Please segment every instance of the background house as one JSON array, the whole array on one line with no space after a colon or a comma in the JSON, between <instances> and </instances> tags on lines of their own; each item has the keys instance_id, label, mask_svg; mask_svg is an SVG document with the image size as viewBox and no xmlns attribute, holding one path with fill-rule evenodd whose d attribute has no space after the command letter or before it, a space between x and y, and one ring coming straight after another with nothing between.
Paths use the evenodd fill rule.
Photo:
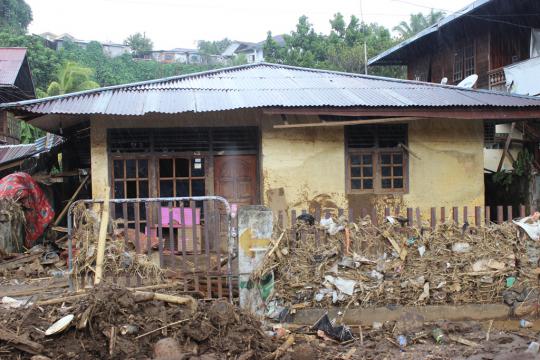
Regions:
<instances>
[{"instance_id":1,"label":"background house","mask_svg":"<svg viewBox=\"0 0 540 360\"><path fill-rule=\"evenodd\" d=\"M351 207L357 211L390 202L428 209L432 206L484 206L484 119L525 122L540 115L540 99L516 96L423 83L270 64L260 63L164 79L124 85L5 105L34 126L56 133L61 129L68 138L78 138L85 128L89 133L88 150L91 156L93 198L102 198L107 187L111 187L111 196L118 198L168 196L222 195L234 204L265 204L278 211L306 208L324 210ZM73 149L84 147L84 141L69 141Z\"/></svg>"},{"instance_id":2,"label":"background house","mask_svg":"<svg viewBox=\"0 0 540 360\"><path fill-rule=\"evenodd\" d=\"M45 40L46 46L54 50L58 51L63 48L65 42L69 42L74 44L82 48L86 48L86 47L91 41L77 39L73 36L67 33L59 35L54 34L49 32L46 32L38 35ZM130 47L125 45L111 42L104 42L99 44L103 45L102 46L104 54L112 58L120 56L124 54L131 54L131 50Z\"/></svg>"},{"instance_id":3,"label":"background house","mask_svg":"<svg viewBox=\"0 0 540 360\"><path fill-rule=\"evenodd\" d=\"M27 58L27 50L24 48L0 48L0 102L8 102L31 99L35 98L35 90ZM6 111L0 111L0 145L7 144L20 144L20 122L10 113Z\"/></svg>"},{"instance_id":4,"label":"background house","mask_svg":"<svg viewBox=\"0 0 540 360\"><path fill-rule=\"evenodd\" d=\"M369 60L369 66L407 65L407 79L440 83L445 76L450 84L457 84L466 77L472 74L479 75L476 88L506 91L507 84L513 83L514 91L521 94L536 95L540 93L540 86L537 81L534 85L521 75L526 71L532 79L540 76L540 70L538 58L540 54L540 17L535 15L540 12L540 2L533 0L510 1L504 0L477 0L463 9L452 14L417 34ZM507 80L505 74L512 76Z\"/></svg>"},{"instance_id":5,"label":"background house","mask_svg":"<svg viewBox=\"0 0 540 360\"><path fill-rule=\"evenodd\" d=\"M253 63L260 62L265 60L264 55L264 47L266 40L256 43L247 42L239 41L233 41L224 51L221 55L225 59L231 61L241 55L245 56L247 63ZM284 45L285 41L283 35L277 35L273 37L274 41L280 46Z\"/></svg>"},{"instance_id":6,"label":"background house","mask_svg":"<svg viewBox=\"0 0 540 360\"><path fill-rule=\"evenodd\" d=\"M175 48L171 50L155 50L144 53L142 57L147 60L154 60L158 62L167 64L171 63L194 64L203 64L208 62L208 56L200 54L197 49Z\"/></svg>"}]
</instances>

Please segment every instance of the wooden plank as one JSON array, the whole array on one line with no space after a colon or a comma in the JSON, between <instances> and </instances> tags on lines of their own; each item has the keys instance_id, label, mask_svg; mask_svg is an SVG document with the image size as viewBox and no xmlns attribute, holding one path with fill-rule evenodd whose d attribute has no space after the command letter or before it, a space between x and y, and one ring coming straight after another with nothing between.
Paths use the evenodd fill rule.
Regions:
<instances>
[{"instance_id":1,"label":"wooden plank","mask_svg":"<svg viewBox=\"0 0 540 360\"><path fill-rule=\"evenodd\" d=\"M4 328L0 328L0 340L1 340L11 346L28 353L33 354L41 354L44 350L44 346L40 344L18 335L15 333Z\"/></svg>"},{"instance_id":2,"label":"wooden plank","mask_svg":"<svg viewBox=\"0 0 540 360\"><path fill-rule=\"evenodd\" d=\"M431 207L430 212L430 226L433 230L436 226L437 221L436 216L436 209L435 207Z\"/></svg>"},{"instance_id":3,"label":"wooden plank","mask_svg":"<svg viewBox=\"0 0 540 360\"><path fill-rule=\"evenodd\" d=\"M453 219L454 223L458 224L459 222L459 212L458 207L453 207L452 210L453 215Z\"/></svg>"},{"instance_id":4,"label":"wooden plank","mask_svg":"<svg viewBox=\"0 0 540 360\"><path fill-rule=\"evenodd\" d=\"M492 109L449 109L417 108L411 107L398 109L391 107L363 108L364 109L352 108L333 108L329 107L319 108L311 108L293 107L291 108L267 108L262 111L266 114L275 115L306 115L310 116L317 115L349 116L354 117L378 116L389 117L395 116L408 117L416 117L428 119L463 119L483 121L487 119L505 120L522 119L533 119L540 118L540 110L534 109L529 110L515 109L494 110Z\"/></svg>"},{"instance_id":5,"label":"wooden plank","mask_svg":"<svg viewBox=\"0 0 540 360\"><path fill-rule=\"evenodd\" d=\"M508 207L507 205L507 221L511 221L513 218L513 208L510 204Z\"/></svg>"},{"instance_id":6,"label":"wooden plank","mask_svg":"<svg viewBox=\"0 0 540 360\"><path fill-rule=\"evenodd\" d=\"M209 276L209 272L211 268L211 256L209 236L209 230L205 220L204 229L204 243L206 262L207 284L207 297L212 299L212 280ZM203 209L204 217L206 218L209 210L208 207L208 201L203 201ZM220 261L218 258L217 260L218 264ZM203 245L201 240L201 242L201 248ZM195 224L194 227L195 229Z\"/></svg>"},{"instance_id":7,"label":"wooden plank","mask_svg":"<svg viewBox=\"0 0 540 360\"><path fill-rule=\"evenodd\" d=\"M520 205L519 210L519 217L523 218L524 217L526 216L526 210L525 205Z\"/></svg>"},{"instance_id":8,"label":"wooden plank","mask_svg":"<svg viewBox=\"0 0 540 360\"><path fill-rule=\"evenodd\" d=\"M183 277L187 277L188 272L187 269L186 239L185 222L185 215L184 204L182 201L180 204L180 221L182 226L178 232L180 239L181 245L182 263ZM187 281L184 281L184 291L187 291Z\"/></svg>"},{"instance_id":9,"label":"wooden plank","mask_svg":"<svg viewBox=\"0 0 540 360\"><path fill-rule=\"evenodd\" d=\"M463 208L463 222L464 224L469 223L468 220L468 208L469 207L465 206Z\"/></svg>"},{"instance_id":10,"label":"wooden plank","mask_svg":"<svg viewBox=\"0 0 540 360\"><path fill-rule=\"evenodd\" d=\"M481 216L481 208L480 206L476 206L475 209L475 225L476 227L480 227L482 223Z\"/></svg>"},{"instance_id":11,"label":"wooden plank","mask_svg":"<svg viewBox=\"0 0 540 360\"><path fill-rule=\"evenodd\" d=\"M176 270L176 256L174 256L175 249L177 245L175 247L174 238L174 232L173 207L173 203L169 201L167 205L168 209L168 213L169 235L169 244L170 252L172 256L170 256L171 260L171 265L174 270Z\"/></svg>"},{"instance_id":12,"label":"wooden plank","mask_svg":"<svg viewBox=\"0 0 540 360\"><path fill-rule=\"evenodd\" d=\"M195 291L200 291L199 282L199 275L198 275L200 271L199 256L198 252L200 248L198 245L199 240L197 236L196 225L196 206L194 201L190 201L190 206L192 214L192 235L194 260L195 272L194 276L195 278Z\"/></svg>"},{"instance_id":13,"label":"wooden plank","mask_svg":"<svg viewBox=\"0 0 540 360\"><path fill-rule=\"evenodd\" d=\"M375 207L374 206L371 210L371 221L373 225L377 226L379 222L378 219L377 211Z\"/></svg>"},{"instance_id":14,"label":"wooden plank","mask_svg":"<svg viewBox=\"0 0 540 360\"><path fill-rule=\"evenodd\" d=\"M504 219L503 206L497 206L497 222L498 224L502 224L504 221Z\"/></svg>"},{"instance_id":15,"label":"wooden plank","mask_svg":"<svg viewBox=\"0 0 540 360\"><path fill-rule=\"evenodd\" d=\"M164 249L163 226L162 223L161 204L159 201L157 204L158 205L157 218L158 229L157 233L158 239L158 247L160 266L161 267L163 268L165 266L163 253Z\"/></svg>"},{"instance_id":16,"label":"wooden plank","mask_svg":"<svg viewBox=\"0 0 540 360\"><path fill-rule=\"evenodd\" d=\"M413 209L411 208L407 208L407 220L408 226L412 227L413 225Z\"/></svg>"},{"instance_id":17,"label":"wooden plank","mask_svg":"<svg viewBox=\"0 0 540 360\"><path fill-rule=\"evenodd\" d=\"M486 206L485 209L485 224L488 225L491 223L491 208L490 206Z\"/></svg>"},{"instance_id":18,"label":"wooden plank","mask_svg":"<svg viewBox=\"0 0 540 360\"><path fill-rule=\"evenodd\" d=\"M418 117L392 117L390 118L368 119L353 119L345 121L325 121L313 123L284 124L272 126L276 129L298 128L317 127L327 127L344 126L351 125L370 124L393 123L400 123L422 119Z\"/></svg>"},{"instance_id":19,"label":"wooden plank","mask_svg":"<svg viewBox=\"0 0 540 360\"><path fill-rule=\"evenodd\" d=\"M415 211L416 211L416 219L418 228L421 229L422 227L422 223L421 212L419 207L417 207Z\"/></svg>"},{"instance_id":20,"label":"wooden plank","mask_svg":"<svg viewBox=\"0 0 540 360\"><path fill-rule=\"evenodd\" d=\"M445 207L441 207L440 212L440 221L441 223L445 223L446 221L446 211Z\"/></svg>"},{"instance_id":21,"label":"wooden plank","mask_svg":"<svg viewBox=\"0 0 540 360\"><path fill-rule=\"evenodd\" d=\"M55 226L59 225L59 224L63 218L66 214L69 208L79 194L82 189L88 180L90 176L88 174L82 181L65 206L57 217L53 224Z\"/></svg>"},{"instance_id":22,"label":"wooden plank","mask_svg":"<svg viewBox=\"0 0 540 360\"><path fill-rule=\"evenodd\" d=\"M509 149L509 147L511 143L513 131L514 131L516 123L514 122L512 122L510 132L507 137L505 143L504 149L499 163L497 168L497 172L500 172L502 168L505 158L506 155Z\"/></svg>"},{"instance_id":23,"label":"wooden plank","mask_svg":"<svg viewBox=\"0 0 540 360\"><path fill-rule=\"evenodd\" d=\"M106 242L106 238L109 220L109 207L110 209L109 196L110 188L106 186L105 191L105 197L102 206L101 218L100 223L99 229L97 246L96 253L96 262L94 284L96 285L100 283L102 279L103 275L103 267L105 255Z\"/></svg>"}]
</instances>

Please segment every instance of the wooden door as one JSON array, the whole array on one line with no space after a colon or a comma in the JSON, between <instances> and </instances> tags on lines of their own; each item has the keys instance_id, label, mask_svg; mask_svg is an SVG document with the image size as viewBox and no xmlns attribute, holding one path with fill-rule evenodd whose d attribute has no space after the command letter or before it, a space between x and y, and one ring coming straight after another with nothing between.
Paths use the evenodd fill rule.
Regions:
<instances>
[{"instance_id":1,"label":"wooden door","mask_svg":"<svg viewBox=\"0 0 540 360\"><path fill-rule=\"evenodd\" d=\"M238 155L236 156L216 156L214 162L214 178L215 194L224 197L230 203L235 203L241 205L253 205L257 203L257 155Z\"/></svg>"}]
</instances>

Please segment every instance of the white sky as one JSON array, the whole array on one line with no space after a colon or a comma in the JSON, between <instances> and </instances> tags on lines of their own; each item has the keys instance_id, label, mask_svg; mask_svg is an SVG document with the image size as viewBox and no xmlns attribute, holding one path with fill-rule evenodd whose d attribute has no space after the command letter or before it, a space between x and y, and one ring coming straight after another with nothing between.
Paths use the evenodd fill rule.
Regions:
<instances>
[{"instance_id":1,"label":"white sky","mask_svg":"<svg viewBox=\"0 0 540 360\"><path fill-rule=\"evenodd\" d=\"M465 6L473 0L268 0L264 1L260 0L25 0L32 7L34 20L28 29L32 33L52 32L56 34L69 33L80 40L91 40L121 42L129 35L136 32L146 32L147 37L153 40L155 49L169 49L177 47L196 47L196 40L218 40L226 37L237 40L256 42L264 40L269 29L274 35L293 31L299 17L306 14L314 25L317 32L329 33L329 20L337 11L348 17L353 14L362 18L367 22L376 22L391 28L403 20L407 20L410 13L429 12L429 7L453 12Z\"/></svg>"}]
</instances>

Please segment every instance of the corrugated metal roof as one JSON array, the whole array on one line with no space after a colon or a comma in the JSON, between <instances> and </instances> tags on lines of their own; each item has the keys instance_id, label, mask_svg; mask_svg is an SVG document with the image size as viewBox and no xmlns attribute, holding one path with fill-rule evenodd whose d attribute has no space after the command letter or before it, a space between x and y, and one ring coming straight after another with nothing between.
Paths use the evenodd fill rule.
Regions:
<instances>
[{"instance_id":1,"label":"corrugated metal roof","mask_svg":"<svg viewBox=\"0 0 540 360\"><path fill-rule=\"evenodd\" d=\"M474 90L436 84L320 70L265 63L259 63L181 76L92 90L53 97L5 104L4 108L40 116L46 114L66 114L143 115L149 113L172 113L218 111L248 108L275 107L486 107L540 107L540 98L517 96L481 90Z\"/></svg>"},{"instance_id":2,"label":"corrugated metal roof","mask_svg":"<svg viewBox=\"0 0 540 360\"><path fill-rule=\"evenodd\" d=\"M0 85L14 85L18 74L21 67L24 61L26 54L26 48L0 48Z\"/></svg>"},{"instance_id":3,"label":"corrugated metal roof","mask_svg":"<svg viewBox=\"0 0 540 360\"><path fill-rule=\"evenodd\" d=\"M469 14L480 7L494 0L476 0L462 9L455 12L445 17L435 24L430 26L411 37L401 42L376 56L368 60L368 65L377 65L376 63L380 61L399 50L404 48L416 41L438 31L442 27L461 17Z\"/></svg>"},{"instance_id":4,"label":"corrugated metal roof","mask_svg":"<svg viewBox=\"0 0 540 360\"><path fill-rule=\"evenodd\" d=\"M61 144L65 140L61 137L53 134L47 134L47 135L36 140L36 142L31 144L7 145L0 146L0 165L23 159L45 152L49 151L53 148Z\"/></svg>"}]
</instances>

